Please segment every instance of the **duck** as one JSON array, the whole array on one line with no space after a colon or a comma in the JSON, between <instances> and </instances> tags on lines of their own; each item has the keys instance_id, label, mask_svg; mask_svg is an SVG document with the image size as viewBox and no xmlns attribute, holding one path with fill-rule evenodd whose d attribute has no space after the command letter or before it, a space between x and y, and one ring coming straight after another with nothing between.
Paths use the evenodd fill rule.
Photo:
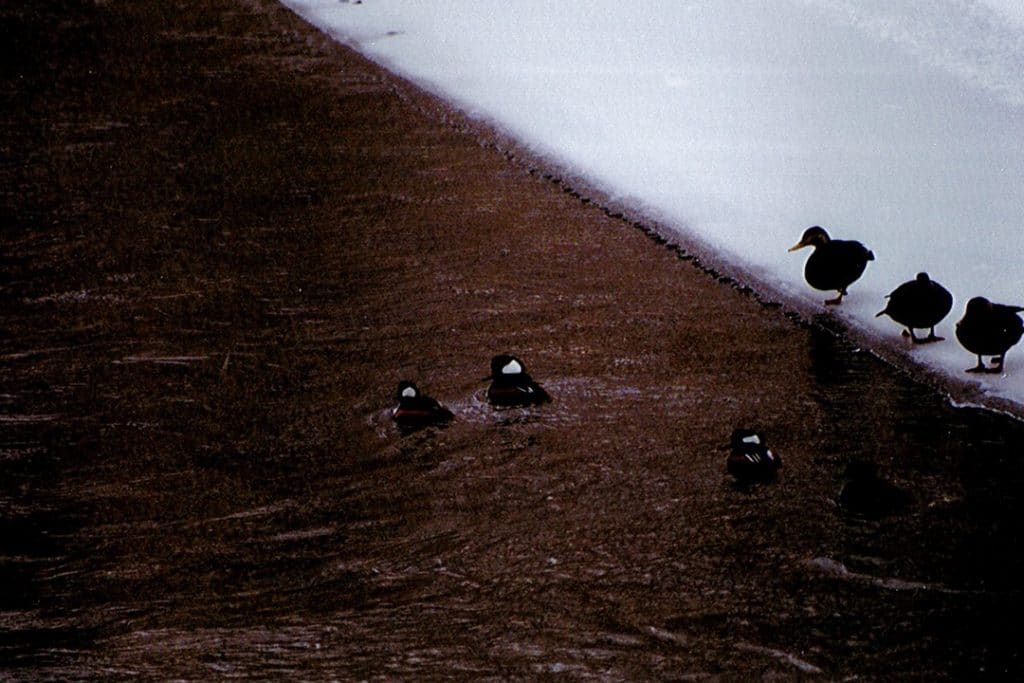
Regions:
<instances>
[{"instance_id":1,"label":"duck","mask_svg":"<svg viewBox=\"0 0 1024 683\"><path fill-rule=\"evenodd\" d=\"M728 472L741 484L770 481L781 466L781 459L768 448L762 435L755 430L741 428L733 431L728 447L731 451L727 459L726 467Z\"/></svg>"},{"instance_id":2,"label":"duck","mask_svg":"<svg viewBox=\"0 0 1024 683\"><path fill-rule=\"evenodd\" d=\"M902 336L909 337L916 344L920 344L941 341L945 339L936 335L935 326L945 318L952 308L953 296L945 287L930 278L926 272L919 272L915 279L904 283L887 295L888 302L885 309L876 314L876 318L887 314L891 319L907 327ZM916 337L914 329L930 329L929 335L923 338Z\"/></svg>"},{"instance_id":3,"label":"duck","mask_svg":"<svg viewBox=\"0 0 1024 683\"><path fill-rule=\"evenodd\" d=\"M793 252L812 245L814 250L805 265L804 275L807 282L816 289L824 291L837 291L839 296L824 301L826 305L841 305L843 296L847 294L847 288L861 276L865 270L868 262L875 259L874 253L858 241L846 240L833 240L821 226L812 226L804 232L799 242L792 246L788 251Z\"/></svg>"},{"instance_id":4,"label":"duck","mask_svg":"<svg viewBox=\"0 0 1024 683\"><path fill-rule=\"evenodd\" d=\"M422 393L415 383L404 379L398 385L396 392L396 399L399 403L392 409L392 417L399 429L405 432L411 432L431 426L444 426L454 418L453 413L434 399Z\"/></svg>"},{"instance_id":5,"label":"duck","mask_svg":"<svg viewBox=\"0 0 1024 683\"><path fill-rule=\"evenodd\" d=\"M994 303L984 297L976 296L967 301L964 315L956 325L956 337L965 349L977 355L979 363L966 371L973 373L1002 373L1006 351L1018 342L1024 333L1024 323L1017 314L1024 311L1024 307ZM985 365L982 356L993 356L993 363L991 367Z\"/></svg>"},{"instance_id":6,"label":"duck","mask_svg":"<svg viewBox=\"0 0 1024 683\"><path fill-rule=\"evenodd\" d=\"M487 392L488 401L493 405L506 407L537 405L551 401L550 395L528 375L524 362L512 354L498 354L491 359L491 374L484 380L492 380Z\"/></svg>"},{"instance_id":7,"label":"duck","mask_svg":"<svg viewBox=\"0 0 1024 683\"><path fill-rule=\"evenodd\" d=\"M897 512L908 505L912 500L912 496L907 492L879 476L875 463L857 460L849 463L846 468L845 475L848 480L841 489L838 500L840 507L854 516L869 520L878 520Z\"/></svg>"}]
</instances>

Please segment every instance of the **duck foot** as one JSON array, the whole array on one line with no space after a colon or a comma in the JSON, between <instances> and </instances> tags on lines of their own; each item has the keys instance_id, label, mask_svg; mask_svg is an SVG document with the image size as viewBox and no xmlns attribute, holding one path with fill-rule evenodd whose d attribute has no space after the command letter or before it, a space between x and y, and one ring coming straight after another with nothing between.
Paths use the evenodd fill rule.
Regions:
<instances>
[{"instance_id":1,"label":"duck foot","mask_svg":"<svg viewBox=\"0 0 1024 683\"><path fill-rule=\"evenodd\" d=\"M904 332L904 336L909 336L914 344L926 344L941 341L945 341L943 337L936 336L934 333L930 333L928 337L922 338L916 337L911 330L911 333Z\"/></svg>"},{"instance_id":2,"label":"duck foot","mask_svg":"<svg viewBox=\"0 0 1024 683\"><path fill-rule=\"evenodd\" d=\"M969 373L990 374L999 374L1003 372L1003 363L999 362L990 367L984 365L984 363L979 359L978 365L965 371Z\"/></svg>"},{"instance_id":3,"label":"duck foot","mask_svg":"<svg viewBox=\"0 0 1024 683\"><path fill-rule=\"evenodd\" d=\"M917 337L914 333L912 328L908 328L902 332L902 336L911 340L913 344L918 344L925 343L925 340Z\"/></svg>"},{"instance_id":4,"label":"duck foot","mask_svg":"<svg viewBox=\"0 0 1024 683\"><path fill-rule=\"evenodd\" d=\"M835 298L825 300L823 304L831 306L836 305L840 305L842 301L843 295L841 294Z\"/></svg>"}]
</instances>

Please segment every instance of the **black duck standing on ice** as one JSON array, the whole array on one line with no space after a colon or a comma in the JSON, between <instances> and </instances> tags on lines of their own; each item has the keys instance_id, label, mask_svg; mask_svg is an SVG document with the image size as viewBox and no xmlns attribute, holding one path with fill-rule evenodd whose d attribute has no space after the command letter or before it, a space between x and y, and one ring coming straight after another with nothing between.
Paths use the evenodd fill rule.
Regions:
<instances>
[{"instance_id":1,"label":"black duck standing on ice","mask_svg":"<svg viewBox=\"0 0 1024 683\"><path fill-rule=\"evenodd\" d=\"M761 435L755 431L748 429L737 429L732 433L729 448L731 452L727 459L727 471L741 483L750 483L768 481L772 479L781 465L781 459L767 447Z\"/></svg>"},{"instance_id":2,"label":"black duck standing on ice","mask_svg":"<svg viewBox=\"0 0 1024 683\"><path fill-rule=\"evenodd\" d=\"M421 393L418 387L412 381L401 381L398 386L396 393L398 404L392 411L392 418L401 431L410 432L430 426L439 426L449 423L453 418L453 414L436 400Z\"/></svg>"},{"instance_id":3,"label":"black duck standing on ice","mask_svg":"<svg viewBox=\"0 0 1024 683\"><path fill-rule=\"evenodd\" d=\"M914 343L926 343L944 340L935 334L935 327L952 309L953 299L952 294L940 284L930 279L927 273L922 272L917 275L916 279L902 284L887 296L888 302L885 309L879 312L876 316L888 315L893 320L905 326L904 336L909 336ZM918 338L914 333L914 329L931 329L927 338Z\"/></svg>"},{"instance_id":4,"label":"black duck standing on ice","mask_svg":"<svg viewBox=\"0 0 1024 683\"><path fill-rule=\"evenodd\" d=\"M997 373L1002 371L1006 351L1020 340L1024 331L1024 323L1017 314L1024 311L1024 307L993 303L984 297L974 297L967 303L964 316L956 325L956 336L963 347L978 356L978 364L966 372ZM993 365L987 368L981 356L993 356Z\"/></svg>"},{"instance_id":5,"label":"black duck standing on ice","mask_svg":"<svg viewBox=\"0 0 1024 683\"><path fill-rule=\"evenodd\" d=\"M492 358L491 365L491 374L486 379L493 380L487 391L488 402L496 406L524 406L541 404L551 400L547 392L530 377L523 362L513 355L501 354Z\"/></svg>"},{"instance_id":6,"label":"black duck standing on ice","mask_svg":"<svg viewBox=\"0 0 1024 683\"><path fill-rule=\"evenodd\" d=\"M823 302L828 305L839 305L847 291L847 287L855 281L863 274L868 261L874 260L874 254L858 241L842 240L832 240L824 229L818 226L812 226L804 232L800 241L788 250L791 252L809 246L815 247L806 263L804 273L806 281L814 288L825 291L838 291L838 296Z\"/></svg>"}]
</instances>

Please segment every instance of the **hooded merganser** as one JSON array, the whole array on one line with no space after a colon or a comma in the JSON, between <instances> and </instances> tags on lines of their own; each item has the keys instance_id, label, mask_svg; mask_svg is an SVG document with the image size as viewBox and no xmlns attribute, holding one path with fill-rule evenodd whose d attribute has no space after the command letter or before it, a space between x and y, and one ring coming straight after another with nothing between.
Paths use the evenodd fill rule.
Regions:
<instances>
[{"instance_id":1,"label":"hooded merganser","mask_svg":"<svg viewBox=\"0 0 1024 683\"><path fill-rule=\"evenodd\" d=\"M727 459L727 471L742 483L748 483L771 480L781 466L781 459L766 446L761 435L755 431L748 429L736 429L732 434L729 446L731 452Z\"/></svg>"},{"instance_id":2,"label":"hooded merganser","mask_svg":"<svg viewBox=\"0 0 1024 683\"><path fill-rule=\"evenodd\" d=\"M858 241L832 240L824 229L819 226L812 226L804 232L799 242L789 249L790 252L812 245L814 250L805 265L804 275L807 282L814 288L825 291L835 290L839 293L836 298L824 301L828 305L839 305L847 291L847 287L855 281L863 274L868 261L874 260L874 254Z\"/></svg>"},{"instance_id":3,"label":"hooded merganser","mask_svg":"<svg viewBox=\"0 0 1024 683\"><path fill-rule=\"evenodd\" d=\"M975 297L967 302L964 315L956 326L956 337L965 349L977 355L979 364L966 372L997 373L1002 371L1006 351L1020 340L1024 331L1024 323L1016 313L1024 311L1024 307L993 303L984 297ZM981 356L993 356L994 366L986 367Z\"/></svg>"},{"instance_id":4,"label":"hooded merganser","mask_svg":"<svg viewBox=\"0 0 1024 683\"><path fill-rule=\"evenodd\" d=\"M396 393L398 404L392 411L392 418L402 431L410 432L430 426L439 426L449 423L453 418L453 414L436 400L421 393L417 386L413 382L405 380L399 383Z\"/></svg>"},{"instance_id":5,"label":"hooded merganser","mask_svg":"<svg viewBox=\"0 0 1024 683\"><path fill-rule=\"evenodd\" d=\"M908 329L902 335L909 336L914 343L926 343L944 340L935 334L935 326L952 310L953 300L951 293L938 283L930 279L927 273L922 272L917 275L916 279L902 284L887 296L888 302L885 309L876 314L876 318L885 314ZM931 330L927 338L918 338L914 333L914 328Z\"/></svg>"},{"instance_id":6,"label":"hooded merganser","mask_svg":"<svg viewBox=\"0 0 1024 683\"><path fill-rule=\"evenodd\" d=\"M525 365L515 356L507 354L502 354L493 357L491 363L491 374L484 379L493 380L487 391L488 401L494 406L520 406L535 405L547 402L551 399L547 392L532 379L526 370Z\"/></svg>"}]
</instances>

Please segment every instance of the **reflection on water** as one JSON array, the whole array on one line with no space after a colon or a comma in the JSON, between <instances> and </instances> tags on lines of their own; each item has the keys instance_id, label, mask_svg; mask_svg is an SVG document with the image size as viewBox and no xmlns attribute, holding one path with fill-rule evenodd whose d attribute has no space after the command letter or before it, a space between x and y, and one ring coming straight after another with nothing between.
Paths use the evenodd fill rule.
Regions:
<instances>
[{"instance_id":1,"label":"reflection on water","mask_svg":"<svg viewBox=\"0 0 1024 683\"><path fill-rule=\"evenodd\" d=\"M990 672L1017 665L1017 650L997 621L1019 608L1019 579L1024 563L1019 543L1024 527L1021 519L1024 466L1018 449L1024 438L1024 424L987 411L969 408L954 408L938 394L901 373L887 370L880 361L854 348L816 325L808 329L811 342L811 366L819 389L814 395L828 420L831 432L826 443L845 456L835 466L847 468L843 476L849 481L849 467L859 468L865 463L892 482L877 483L865 505L878 510L888 498L899 496L901 505L887 507L877 522L854 521L848 533L847 555L860 561L867 555L868 579L845 569L827 572L838 579L877 582L876 573L907 565L929 586L935 581L944 591L971 595L970 601L938 609L935 632L995 653ZM912 581L909 587L897 583L901 590L922 588Z\"/></svg>"}]
</instances>

